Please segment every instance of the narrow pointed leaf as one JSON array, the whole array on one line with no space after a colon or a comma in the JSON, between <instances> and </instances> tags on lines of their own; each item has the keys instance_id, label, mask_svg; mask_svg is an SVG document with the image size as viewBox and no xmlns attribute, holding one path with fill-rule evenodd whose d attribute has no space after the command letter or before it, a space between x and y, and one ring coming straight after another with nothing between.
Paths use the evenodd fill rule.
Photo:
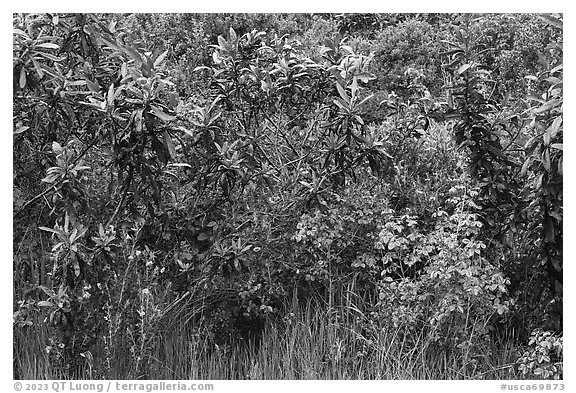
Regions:
<instances>
[{"instance_id":1,"label":"narrow pointed leaf","mask_svg":"<svg viewBox=\"0 0 576 393\"><path fill-rule=\"evenodd\" d=\"M344 88L338 83L336 85L338 92L344 101L349 105L350 103L350 99L347 94Z\"/></svg>"}]
</instances>

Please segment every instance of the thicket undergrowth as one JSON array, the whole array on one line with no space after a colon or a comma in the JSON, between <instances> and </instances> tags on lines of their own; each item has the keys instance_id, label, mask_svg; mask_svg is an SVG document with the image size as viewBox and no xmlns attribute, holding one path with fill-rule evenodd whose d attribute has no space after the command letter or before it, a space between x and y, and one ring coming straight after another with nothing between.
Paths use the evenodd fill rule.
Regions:
<instances>
[{"instance_id":1,"label":"thicket undergrowth","mask_svg":"<svg viewBox=\"0 0 576 393\"><path fill-rule=\"evenodd\" d=\"M14 377L21 379L326 379L471 379L562 378L562 178L563 158L562 15L356 14L328 15L220 14L15 14L13 23L14 213Z\"/></svg>"}]
</instances>

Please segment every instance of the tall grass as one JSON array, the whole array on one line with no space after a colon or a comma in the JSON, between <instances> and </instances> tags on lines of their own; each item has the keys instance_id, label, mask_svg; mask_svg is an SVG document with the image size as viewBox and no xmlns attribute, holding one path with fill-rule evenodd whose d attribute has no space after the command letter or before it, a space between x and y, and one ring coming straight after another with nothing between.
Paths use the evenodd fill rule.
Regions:
<instances>
[{"instance_id":1,"label":"tall grass","mask_svg":"<svg viewBox=\"0 0 576 393\"><path fill-rule=\"evenodd\" d=\"M296 295L285 305L282 317L269 320L258 338L248 339L237 339L219 346L183 321L156 328L145 334L146 341L130 340L130 335L124 336L128 350L116 350L112 359L107 354L105 339L91 353L85 367L76 374L63 374L55 369L45 351L48 333L41 323L15 332L15 366L18 370L18 378L25 379L101 378L110 379L284 379L521 379L513 364L517 356L512 338L500 343L485 343L486 347L471 353L465 349L437 347L424 332L409 333L393 327L377 327L364 312L366 302L349 287L336 296L332 293L326 300L310 299L301 303ZM108 341L119 342L119 337L107 337Z\"/></svg>"},{"instance_id":2,"label":"tall grass","mask_svg":"<svg viewBox=\"0 0 576 393\"><path fill-rule=\"evenodd\" d=\"M49 341L47 329L43 324L36 323L32 326L18 329L14 328L13 347L13 365L15 373L14 377L21 379L60 379L61 375L58 373L56 368L51 365L46 350L46 346Z\"/></svg>"}]
</instances>

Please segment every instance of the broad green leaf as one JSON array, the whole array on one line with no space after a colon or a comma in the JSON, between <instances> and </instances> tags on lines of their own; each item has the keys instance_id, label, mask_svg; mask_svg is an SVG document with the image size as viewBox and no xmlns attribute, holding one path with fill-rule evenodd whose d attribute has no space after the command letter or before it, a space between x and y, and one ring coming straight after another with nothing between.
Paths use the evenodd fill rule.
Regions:
<instances>
[{"instance_id":1,"label":"broad green leaf","mask_svg":"<svg viewBox=\"0 0 576 393\"><path fill-rule=\"evenodd\" d=\"M526 176L527 172L529 167L533 161L533 156L531 156L527 158L524 163L521 170L520 175L522 177Z\"/></svg>"},{"instance_id":2,"label":"broad green leaf","mask_svg":"<svg viewBox=\"0 0 576 393\"><path fill-rule=\"evenodd\" d=\"M94 83L88 79L86 79L86 84L90 91L94 92L95 93L99 93L100 91L100 87L95 83Z\"/></svg>"},{"instance_id":3,"label":"broad green leaf","mask_svg":"<svg viewBox=\"0 0 576 393\"><path fill-rule=\"evenodd\" d=\"M261 82L261 87L264 92L268 93L270 91L270 87L269 87L268 83L263 80L259 81Z\"/></svg>"},{"instance_id":4,"label":"broad green leaf","mask_svg":"<svg viewBox=\"0 0 576 393\"><path fill-rule=\"evenodd\" d=\"M378 152L382 154L388 158L391 159L393 159L393 156L388 153L385 149L381 148L377 150L379 151Z\"/></svg>"},{"instance_id":5,"label":"broad green leaf","mask_svg":"<svg viewBox=\"0 0 576 393\"><path fill-rule=\"evenodd\" d=\"M41 43L36 45L36 47L41 48L48 49L52 49L56 50L60 48L59 45L53 43L47 42L45 43Z\"/></svg>"},{"instance_id":6,"label":"broad green leaf","mask_svg":"<svg viewBox=\"0 0 576 393\"><path fill-rule=\"evenodd\" d=\"M352 100L354 100L357 94L358 89L358 85L357 80L358 79L354 78L351 85Z\"/></svg>"},{"instance_id":7,"label":"broad green leaf","mask_svg":"<svg viewBox=\"0 0 576 393\"><path fill-rule=\"evenodd\" d=\"M143 111L142 109L138 109L134 114L134 122L135 128L137 132L141 132L142 131L143 119Z\"/></svg>"},{"instance_id":8,"label":"broad green leaf","mask_svg":"<svg viewBox=\"0 0 576 393\"><path fill-rule=\"evenodd\" d=\"M224 50L226 47L226 41L223 37L219 35L217 38L218 44L218 46L217 47L222 50Z\"/></svg>"},{"instance_id":9,"label":"broad green leaf","mask_svg":"<svg viewBox=\"0 0 576 393\"><path fill-rule=\"evenodd\" d=\"M60 176L60 174L52 174L47 176L42 179L41 178L41 182L50 183L54 183Z\"/></svg>"},{"instance_id":10,"label":"broad green leaf","mask_svg":"<svg viewBox=\"0 0 576 393\"><path fill-rule=\"evenodd\" d=\"M15 135L20 134L26 131L31 128L28 126L22 126L13 131L13 135Z\"/></svg>"},{"instance_id":11,"label":"broad green leaf","mask_svg":"<svg viewBox=\"0 0 576 393\"><path fill-rule=\"evenodd\" d=\"M56 62L60 62L66 60L66 58L64 57L58 57L53 55L53 54L46 52L37 52L37 55L41 56L48 59Z\"/></svg>"},{"instance_id":12,"label":"broad green leaf","mask_svg":"<svg viewBox=\"0 0 576 393\"><path fill-rule=\"evenodd\" d=\"M313 190L314 189L313 185L307 182L303 181L299 181L299 183L306 187L310 190Z\"/></svg>"},{"instance_id":13,"label":"broad green leaf","mask_svg":"<svg viewBox=\"0 0 576 393\"><path fill-rule=\"evenodd\" d=\"M107 96L107 104L110 108L113 105L115 97L114 86L115 85L111 84L108 91Z\"/></svg>"},{"instance_id":14,"label":"broad green leaf","mask_svg":"<svg viewBox=\"0 0 576 393\"><path fill-rule=\"evenodd\" d=\"M461 75L463 73L471 67L471 64L465 64L461 66L456 72L457 75Z\"/></svg>"},{"instance_id":15,"label":"broad green leaf","mask_svg":"<svg viewBox=\"0 0 576 393\"><path fill-rule=\"evenodd\" d=\"M17 36L19 36L25 39L26 40L30 41L31 39L31 37L26 33L23 30L16 28L13 29L13 34Z\"/></svg>"},{"instance_id":16,"label":"broad green leaf","mask_svg":"<svg viewBox=\"0 0 576 393\"><path fill-rule=\"evenodd\" d=\"M233 43L237 42L237 35L233 28L231 27L230 26L229 31L230 42Z\"/></svg>"},{"instance_id":17,"label":"broad green leaf","mask_svg":"<svg viewBox=\"0 0 576 393\"><path fill-rule=\"evenodd\" d=\"M161 119L165 121L171 121L176 119L176 117L171 115L167 114L157 107L155 106L151 106L151 112L156 116Z\"/></svg>"},{"instance_id":18,"label":"broad green leaf","mask_svg":"<svg viewBox=\"0 0 576 393\"><path fill-rule=\"evenodd\" d=\"M22 88L23 89L26 85L26 71L24 66L22 66L20 73L19 82L20 88Z\"/></svg>"},{"instance_id":19,"label":"broad green leaf","mask_svg":"<svg viewBox=\"0 0 576 393\"><path fill-rule=\"evenodd\" d=\"M342 99L338 97L334 98L333 102L338 106L346 113L350 112L349 111L348 105Z\"/></svg>"},{"instance_id":20,"label":"broad green leaf","mask_svg":"<svg viewBox=\"0 0 576 393\"><path fill-rule=\"evenodd\" d=\"M47 295L51 298L55 297L56 295L56 293L51 289L45 286L41 285L40 284L37 288L41 290Z\"/></svg>"},{"instance_id":21,"label":"broad green leaf","mask_svg":"<svg viewBox=\"0 0 576 393\"><path fill-rule=\"evenodd\" d=\"M564 150L564 144L562 143L554 143L549 146L553 149L560 150Z\"/></svg>"},{"instance_id":22,"label":"broad green leaf","mask_svg":"<svg viewBox=\"0 0 576 393\"><path fill-rule=\"evenodd\" d=\"M86 85L86 80L66 80L65 85L65 87L74 86L82 86Z\"/></svg>"},{"instance_id":23,"label":"broad green leaf","mask_svg":"<svg viewBox=\"0 0 576 393\"><path fill-rule=\"evenodd\" d=\"M143 60L140 54L135 47L125 46L123 48L127 54L139 63L143 63Z\"/></svg>"},{"instance_id":24,"label":"broad green leaf","mask_svg":"<svg viewBox=\"0 0 576 393\"><path fill-rule=\"evenodd\" d=\"M545 146L549 146L550 142L550 130L548 130L543 134L543 138L544 144Z\"/></svg>"},{"instance_id":25,"label":"broad green leaf","mask_svg":"<svg viewBox=\"0 0 576 393\"><path fill-rule=\"evenodd\" d=\"M558 85L563 83L563 81L556 77L552 76L545 79L543 79L553 85Z\"/></svg>"},{"instance_id":26,"label":"broad green leaf","mask_svg":"<svg viewBox=\"0 0 576 393\"><path fill-rule=\"evenodd\" d=\"M198 66L193 69L193 72L201 71L203 70L212 71L212 68L211 68L207 66Z\"/></svg>"},{"instance_id":27,"label":"broad green leaf","mask_svg":"<svg viewBox=\"0 0 576 393\"><path fill-rule=\"evenodd\" d=\"M154 68L157 68L163 61L166 57L168 53L168 50L166 50L166 51L159 55L154 62Z\"/></svg>"},{"instance_id":28,"label":"broad green leaf","mask_svg":"<svg viewBox=\"0 0 576 393\"><path fill-rule=\"evenodd\" d=\"M543 113L553 108L558 104L558 100L557 99L553 99L546 102L541 106L537 108L533 109L533 113L538 115Z\"/></svg>"},{"instance_id":29,"label":"broad green leaf","mask_svg":"<svg viewBox=\"0 0 576 393\"><path fill-rule=\"evenodd\" d=\"M43 227L39 227L41 230L53 233L57 235L61 235L62 233L61 231L53 229L54 228Z\"/></svg>"},{"instance_id":30,"label":"broad green leaf","mask_svg":"<svg viewBox=\"0 0 576 393\"><path fill-rule=\"evenodd\" d=\"M55 155L59 155L63 152L63 148L62 147L58 142L54 141L52 144L52 150Z\"/></svg>"},{"instance_id":31,"label":"broad green leaf","mask_svg":"<svg viewBox=\"0 0 576 393\"><path fill-rule=\"evenodd\" d=\"M191 168L193 167L189 164L185 163L173 163L168 165L170 167L178 167Z\"/></svg>"},{"instance_id":32,"label":"broad green leaf","mask_svg":"<svg viewBox=\"0 0 576 393\"><path fill-rule=\"evenodd\" d=\"M38 75L38 76L41 80L44 76L44 73L40 65L37 60L33 57L31 59L34 66L35 70Z\"/></svg>"},{"instance_id":33,"label":"broad green leaf","mask_svg":"<svg viewBox=\"0 0 576 393\"><path fill-rule=\"evenodd\" d=\"M231 48L228 42L222 36L218 36L218 42L220 49L220 50L228 52L227 54L231 54L229 53L231 49Z\"/></svg>"},{"instance_id":34,"label":"broad green leaf","mask_svg":"<svg viewBox=\"0 0 576 393\"><path fill-rule=\"evenodd\" d=\"M543 157L542 162L546 171L550 172L551 167L550 158L550 154L548 149L547 148L544 152L544 156Z\"/></svg>"},{"instance_id":35,"label":"broad green leaf","mask_svg":"<svg viewBox=\"0 0 576 393\"><path fill-rule=\"evenodd\" d=\"M195 137L196 135L193 131L188 129L181 126L179 126L178 129L183 132L192 137Z\"/></svg>"},{"instance_id":36,"label":"broad green leaf","mask_svg":"<svg viewBox=\"0 0 576 393\"><path fill-rule=\"evenodd\" d=\"M374 94L370 94L370 95L366 97L357 104L358 107L370 100L372 97L373 99Z\"/></svg>"},{"instance_id":37,"label":"broad green leaf","mask_svg":"<svg viewBox=\"0 0 576 393\"><path fill-rule=\"evenodd\" d=\"M354 55L354 52L351 46L347 45L340 45L340 49L344 51L348 52L349 55Z\"/></svg>"},{"instance_id":38,"label":"broad green leaf","mask_svg":"<svg viewBox=\"0 0 576 393\"><path fill-rule=\"evenodd\" d=\"M174 144L170 136L167 131L164 131L163 136L163 142L167 151L172 159L176 159L176 152Z\"/></svg>"},{"instance_id":39,"label":"broad green leaf","mask_svg":"<svg viewBox=\"0 0 576 393\"><path fill-rule=\"evenodd\" d=\"M548 130L550 134L551 139L555 139L561 127L563 121L563 117L561 116L557 116L554 120L552 124L549 128Z\"/></svg>"}]
</instances>

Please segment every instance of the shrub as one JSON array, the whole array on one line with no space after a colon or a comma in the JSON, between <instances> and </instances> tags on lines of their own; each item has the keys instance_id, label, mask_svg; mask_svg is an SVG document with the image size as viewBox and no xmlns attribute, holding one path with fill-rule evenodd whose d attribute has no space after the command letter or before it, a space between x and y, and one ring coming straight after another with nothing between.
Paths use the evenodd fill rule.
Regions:
<instances>
[{"instance_id":1,"label":"shrub","mask_svg":"<svg viewBox=\"0 0 576 393\"><path fill-rule=\"evenodd\" d=\"M407 71L411 68L421 73L421 82L434 96L438 96L444 82L442 78L440 55L441 50L440 43L443 33L426 22L412 19L387 27L380 32L373 43L374 59L374 73L377 77L377 89L382 90L393 91L401 97L411 97L412 78Z\"/></svg>"},{"instance_id":2,"label":"shrub","mask_svg":"<svg viewBox=\"0 0 576 393\"><path fill-rule=\"evenodd\" d=\"M563 353L563 338L549 331L543 331L539 329L532 332L529 341L529 349L523 353L521 357L517 360L518 365L518 369L524 375L536 379L548 379L552 378L556 380L563 379L563 365L562 361Z\"/></svg>"},{"instance_id":3,"label":"shrub","mask_svg":"<svg viewBox=\"0 0 576 393\"><path fill-rule=\"evenodd\" d=\"M297 366L298 376L363 374L361 364L382 365L391 341L398 359L445 361L434 359L434 352L460 362L458 375L477 375L477 360L507 325L529 332L537 317L561 323L561 312L562 268L562 78L560 22L551 16L540 16L557 28L536 37L530 27L517 36L507 30L493 41L503 45L493 59L484 48L494 43L481 34L484 28L499 36L494 15L483 22L469 16L327 15L130 15L14 15L13 81L14 111L14 322L18 375L81 376L147 378L157 375L159 354L170 360L174 351L185 355L175 376L229 359L236 362L248 355L243 346L258 352L260 335L274 322L279 322L269 333L279 341L278 328L291 323L302 298L327 315L312 320L312 307L299 317L315 322L322 346ZM536 48L552 40L530 80L530 104L495 94L509 60L507 51L534 37ZM523 360L523 371L553 378L559 371L556 340L539 332ZM191 340L192 348L167 337L176 330ZM375 38L362 33L375 22L380 26ZM40 341L27 350L22 344L35 333ZM358 32L353 38L339 36L338 29ZM443 81L448 82L446 100L439 98ZM322 374L326 365L338 365L335 373ZM440 48L448 63L439 69ZM35 363L55 365L54 372ZM392 369L405 362L385 362ZM389 369L373 375L395 375ZM303 349L314 341L300 340ZM302 333L298 325L291 340Z\"/></svg>"},{"instance_id":4,"label":"shrub","mask_svg":"<svg viewBox=\"0 0 576 393\"><path fill-rule=\"evenodd\" d=\"M378 317L406 330L424 329L434 341L449 345L476 345L487 338L494 316L506 314L514 303L507 296L508 279L504 277L495 264L485 258L486 245L478 239L482 225L475 214L467 211L474 192L467 193L464 189L453 188L455 209L451 216L441 210L434 214L437 219L435 229L424 236L417 227L417 222L408 216L401 216L394 220L387 220L379 234L376 248L386 251L382 258L385 268L382 272Z\"/></svg>"}]
</instances>

